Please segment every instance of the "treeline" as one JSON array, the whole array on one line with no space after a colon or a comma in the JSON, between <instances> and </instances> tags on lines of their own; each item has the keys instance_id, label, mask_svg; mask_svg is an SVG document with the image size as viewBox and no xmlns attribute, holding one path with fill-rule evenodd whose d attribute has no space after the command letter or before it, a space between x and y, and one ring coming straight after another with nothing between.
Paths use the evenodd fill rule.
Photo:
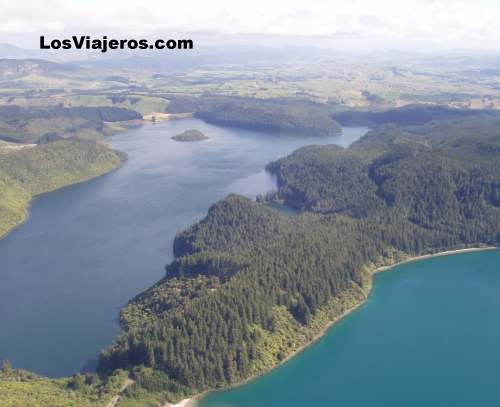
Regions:
<instances>
[{"instance_id":1,"label":"treeline","mask_svg":"<svg viewBox=\"0 0 500 407\"><path fill-rule=\"evenodd\" d=\"M177 238L182 241L193 240L191 248L205 247L201 250L181 257L169 269L168 277L147 293L139 296L122 314L127 333L119 338L109 350L102 353L99 364L99 372L110 372L119 367L131 368L138 365L152 367L167 374L170 381L184 387L186 393L236 382L255 372L257 364L263 363L259 347L262 337L261 328L272 333L275 325L274 306L284 306L300 325L307 325L316 310L327 303L331 297L350 288L353 283L361 285L363 280L361 267L368 259L364 255L372 249L357 253L352 244L346 244L333 255L330 244L347 238L352 243L360 238L357 226L347 220L329 227L318 219L312 227L309 219L292 219L242 197L232 196L214 206L194 236L189 231ZM251 241L248 236L260 236L261 232L271 238ZM215 230L224 230L224 225L233 225L222 233L213 235ZM272 356L274 364L282 355L276 354Z\"/></svg>"},{"instance_id":2,"label":"treeline","mask_svg":"<svg viewBox=\"0 0 500 407\"><path fill-rule=\"evenodd\" d=\"M482 118L487 118L500 117L498 111L488 110L460 109L434 105L408 105L399 108L376 111L351 110L334 113L332 117L344 126L378 126L388 124L394 124L406 126L411 125L422 125L433 121L458 120L475 117Z\"/></svg>"},{"instance_id":3,"label":"treeline","mask_svg":"<svg viewBox=\"0 0 500 407\"><path fill-rule=\"evenodd\" d=\"M402 107L376 111L354 110L347 110L335 112L333 106L328 104L324 105L305 100L295 99L259 99L239 97L205 95L200 97L182 96L169 96L169 104L166 109L167 113L191 113L207 122L225 126L230 126L253 130L277 132L285 132L289 134L299 134L303 136L327 136L340 134L341 130L339 124L343 126L362 126L377 127L390 124L405 126L419 126L431 123L459 122L469 119L479 119L489 121L500 118L500 113L493 110L460 109L436 105L423 105L415 104Z\"/></svg>"},{"instance_id":4,"label":"treeline","mask_svg":"<svg viewBox=\"0 0 500 407\"><path fill-rule=\"evenodd\" d=\"M327 146L309 146L296 151L289 156L268 165L266 169L276 175L278 180L279 190L273 198L285 199L287 205L302 211L306 210L321 213L342 213L357 217L367 215L380 209L382 202L377 195L377 186L370 177L368 164L362 155L358 155L334 145Z\"/></svg>"},{"instance_id":5,"label":"treeline","mask_svg":"<svg viewBox=\"0 0 500 407\"><path fill-rule=\"evenodd\" d=\"M401 130L394 127L371 133L347 150L336 147L308 147L272 164L269 168L279 176L278 198L302 210L299 216L287 216L264 205L233 195L214 205L205 219L178 235L174 244L177 259L167 267L166 277L150 289L135 298L123 311L121 316L124 332L111 347L101 353L98 368L100 373L109 373L118 368L133 369L142 366L159 374L142 377L141 386L147 388L152 386L173 399L237 382L273 366L304 343L318 327L339 315L362 299L371 285L366 266L386 261L390 262L406 254L418 254L471 245L500 243L500 172L498 148L499 137L487 131L447 137L443 126ZM482 146L479 151L468 140L471 136ZM484 160L470 159L484 155Z\"/></svg>"},{"instance_id":6,"label":"treeline","mask_svg":"<svg viewBox=\"0 0 500 407\"><path fill-rule=\"evenodd\" d=\"M248 98L213 96L204 96L196 98L176 96L172 98L166 112L175 113L193 112L195 117L200 118L209 123L225 126L229 126L252 130L266 131L304 136L332 136L342 133L339 125L332 117L327 106L305 101L295 100L281 100L277 99L265 100Z\"/></svg>"},{"instance_id":7,"label":"treeline","mask_svg":"<svg viewBox=\"0 0 500 407\"><path fill-rule=\"evenodd\" d=\"M101 377L96 374L76 374L70 378L54 379L45 378L24 370L13 368L9 361L3 361L0 370L0 406L5 407L29 406L86 407L102 407L110 405L112 398L118 395L126 382L128 374L122 371L116 371L113 375L106 377Z\"/></svg>"},{"instance_id":8,"label":"treeline","mask_svg":"<svg viewBox=\"0 0 500 407\"><path fill-rule=\"evenodd\" d=\"M500 140L493 125L488 132L484 122L476 121L451 125L448 129L452 134L443 131L443 124L427 126L424 133L422 128L406 128L390 127L375 131L355 144L347 152L335 147L308 147L298 150L290 156L268 165L268 169L278 176L279 188L276 196L297 209L323 213L348 213L355 216L368 216L388 207L395 212L401 212L410 221L419 226L431 229L444 228L448 233L465 234L475 229L478 235L488 234L491 241L498 219L500 184L499 154ZM454 131L456 127L469 126L470 134L458 136ZM473 130L479 126L484 129L481 137ZM463 225L469 223L468 232L461 230Z\"/></svg>"},{"instance_id":9,"label":"treeline","mask_svg":"<svg viewBox=\"0 0 500 407\"><path fill-rule=\"evenodd\" d=\"M125 155L113 150L102 144L92 141L72 139L59 141L34 147L28 146L16 151L0 152L0 237L25 219L28 206L32 196L45 192L51 191L70 184L86 180L110 171L115 168L125 159Z\"/></svg>"},{"instance_id":10,"label":"treeline","mask_svg":"<svg viewBox=\"0 0 500 407\"><path fill-rule=\"evenodd\" d=\"M51 136L55 138L81 136L87 134L99 134L103 132L105 122L115 122L141 119L142 117L137 111L115 107L71 107L67 108L58 106L44 107L23 107L22 106L0 106L0 140L22 143L36 143L40 141L46 142Z\"/></svg>"}]
</instances>

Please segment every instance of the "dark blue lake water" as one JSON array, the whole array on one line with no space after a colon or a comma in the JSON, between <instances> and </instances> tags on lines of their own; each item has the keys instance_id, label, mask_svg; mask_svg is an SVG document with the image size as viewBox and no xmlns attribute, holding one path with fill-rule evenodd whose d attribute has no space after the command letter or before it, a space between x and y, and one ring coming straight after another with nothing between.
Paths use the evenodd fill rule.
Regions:
<instances>
[{"instance_id":1,"label":"dark blue lake water","mask_svg":"<svg viewBox=\"0 0 500 407\"><path fill-rule=\"evenodd\" d=\"M346 146L366 133L367 128L346 128L342 136L327 138L299 138L217 127L195 119L188 119L149 125L112 138L111 145L129 154L129 160L118 170L94 180L40 196L33 201L29 221L0 241L0 360L8 359L17 367L52 376L70 375L81 369L92 369L99 351L110 344L119 331L117 320L120 308L134 296L161 278L164 273L164 266L172 260L172 242L176 233L203 217L214 202L233 192L251 197L273 189L276 183L263 169L268 162L281 157L304 145L333 143ZM207 141L190 143L175 142L169 137L196 127L212 139Z\"/></svg>"}]
</instances>

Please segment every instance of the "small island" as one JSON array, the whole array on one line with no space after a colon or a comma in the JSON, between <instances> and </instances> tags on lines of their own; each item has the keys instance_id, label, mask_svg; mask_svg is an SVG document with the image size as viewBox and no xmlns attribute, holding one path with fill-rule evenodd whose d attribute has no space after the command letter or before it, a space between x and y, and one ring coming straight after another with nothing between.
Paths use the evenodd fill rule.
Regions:
<instances>
[{"instance_id":1,"label":"small island","mask_svg":"<svg viewBox=\"0 0 500 407\"><path fill-rule=\"evenodd\" d=\"M181 142L187 142L200 141L210 139L200 131L195 129L191 129L193 130L187 130L175 136L171 137L173 140Z\"/></svg>"}]
</instances>

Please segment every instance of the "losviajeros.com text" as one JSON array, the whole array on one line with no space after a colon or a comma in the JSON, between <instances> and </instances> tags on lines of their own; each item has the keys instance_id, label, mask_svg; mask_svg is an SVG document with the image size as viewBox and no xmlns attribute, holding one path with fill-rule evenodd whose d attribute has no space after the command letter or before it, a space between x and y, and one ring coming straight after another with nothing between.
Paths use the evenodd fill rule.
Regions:
<instances>
[{"instance_id":1,"label":"losviajeros.com text","mask_svg":"<svg viewBox=\"0 0 500 407\"><path fill-rule=\"evenodd\" d=\"M148 49L155 50L192 49L194 45L192 39L158 39L154 40L142 39L123 39L109 38L105 36L98 38L93 38L89 36L77 36L75 35L70 38L48 40L44 36L40 36L40 49L48 50L49 49L55 50L62 49L68 50L72 49L83 50L98 50L104 53L110 50L122 50L126 49L133 50L137 49L144 50Z\"/></svg>"}]
</instances>

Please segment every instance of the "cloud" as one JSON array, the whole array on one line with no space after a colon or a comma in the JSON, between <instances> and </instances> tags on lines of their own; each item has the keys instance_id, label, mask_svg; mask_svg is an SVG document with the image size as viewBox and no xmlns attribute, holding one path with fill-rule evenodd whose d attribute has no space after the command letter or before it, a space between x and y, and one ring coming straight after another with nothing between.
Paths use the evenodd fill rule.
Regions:
<instances>
[{"instance_id":1,"label":"cloud","mask_svg":"<svg viewBox=\"0 0 500 407\"><path fill-rule=\"evenodd\" d=\"M42 33L55 35L64 32L80 33L113 32L153 34L157 32L198 32L224 34L268 34L293 36L354 37L362 39L386 39L430 42L469 47L494 46L500 39L500 2L488 0L464 1L440 0L416 0L412 1L390 0L276 0L184 0L180 1L162 0L90 0L79 2L68 0L47 0L43 2L28 0L0 0L0 42L2 34Z\"/></svg>"}]
</instances>

